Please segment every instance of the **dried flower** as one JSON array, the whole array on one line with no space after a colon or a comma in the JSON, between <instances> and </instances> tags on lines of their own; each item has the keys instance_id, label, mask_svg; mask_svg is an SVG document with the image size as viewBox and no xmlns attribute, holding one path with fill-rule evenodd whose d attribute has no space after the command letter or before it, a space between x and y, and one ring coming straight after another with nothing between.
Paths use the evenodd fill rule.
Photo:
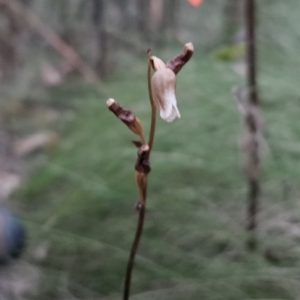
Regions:
<instances>
[{"instance_id":1,"label":"dried flower","mask_svg":"<svg viewBox=\"0 0 300 300\"><path fill-rule=\"evenodd\" d=\"M135 165L135 170L140 173L148 174L151 170L150 164L149 161L149 152L150 150L148 145L138 145L138 143L134 142L133 142L138 148L136 164Z\"/></svg>"},{"instance_id":2,"label":"dried flower","mask_svg":"<svg viewBox=\"0 0 300 300\"><path fill-rule=\"evenodd\" d=\"M178 73L182 68L190 59L193 55L194 51L194 47L192 43L188 43L184 45L184 47L182 53L170 60L166 63L166 67L170 69L176 74L178 74Z\"/></svg>"},{"instance_id":3,"label":"dried flower","mask_svg":"<svg viewBox=\"0 0 300 300\"><path fill-rule=\"evenodd\" d=\"M172 122L176 117L180 118L181 117L178 109L177 104L175 92L176 84L176 76L172 70L165 68L167 69L161 69L155 72L153 76L151 81L153 97L156 106L160 111L160 115L162 119L168 122Z\"/></svg>"},{"instance_id":4,"label":"dried flower","mask_svg":"<svg viewBox=\"0 0 300 300\"><path fill-rule=\"evenodd\" d=\"M168 122L172 122L176 117L179 118L181 117L177 105L175 90L176 86L176 75L187 62L189 61L193 54L194 48L192 43L187 43L184 47L182 53L170 60L165 64L162 60L155 56L151 56L149 60L151 64L152 68L155 72L152 78L151 82L153 98L156 106L160 111L160 115L162 119Z\"/></svg>"},{"instance_id":5,"label":"dried flower","mask_svg":"<svg viewBox=\"0 0 300 300\"><path fill-rule=\"evenodd\" d=\"M150 150L148 145L141 145L141 143L136 141L132 142L138 147L137 158L135 166L135 173L136 183L138 187L139 193L139 200L135 206L135 210L138 211L145 205L146 194L147 184L147 175L151 170L149 160L149 152Z\"/></svg>"},{"instance_id":6,"label":"dried flower","mask_svg":"<svg viewBox=\"0 0 300 300\"><path fill-rule=\"evenodd\" d=\"M140 136L142 143L144 143L144 139L143 128L141 122L135 115L131 110L126 109L123 107L113 99L112 100L111 98L107 100L107 105L110 111L112 111L131 131Z\"/></svg>"}]
</instances>

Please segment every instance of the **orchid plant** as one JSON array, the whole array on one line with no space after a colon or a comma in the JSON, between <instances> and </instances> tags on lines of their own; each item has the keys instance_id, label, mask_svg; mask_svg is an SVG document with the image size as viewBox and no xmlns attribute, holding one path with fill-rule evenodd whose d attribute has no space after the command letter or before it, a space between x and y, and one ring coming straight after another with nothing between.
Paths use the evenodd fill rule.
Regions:
<instances>
[{"instance_id":1,"label":"orchid plant","mask_svg":"<svg viewBox=\"0 0 300 300\"><path fill-rule=\"evenodd\" d=\"M176 95L175 91L176 87L176 76L183 66L189 61L193 54L194 48L192 43L186 43L181 53L165 63L160 58L151 55L151 50L148 50L148 70L147 74L148 82L148 90L151 107L151 125L148 143L146 141L142 124L132 111L123 107L113 99L107 99L107 107L134 133L139 136L139 140L132 143L138 148L137 155L137 159L135 165L135 178L139 194L139 199L135 207L139 214L138 223L127 266L123 298L124 300L128 300L130 295L130 290L131 276L135 258L143 228L146 206L147 184L147 177L151 170L149 159L154 140L156 120L156 110L159 110L161 118L167 122L171 122L175 119L181 117L177 105ZM152 69L154 73L151 77Z\"/></svg>"}]
</instances>

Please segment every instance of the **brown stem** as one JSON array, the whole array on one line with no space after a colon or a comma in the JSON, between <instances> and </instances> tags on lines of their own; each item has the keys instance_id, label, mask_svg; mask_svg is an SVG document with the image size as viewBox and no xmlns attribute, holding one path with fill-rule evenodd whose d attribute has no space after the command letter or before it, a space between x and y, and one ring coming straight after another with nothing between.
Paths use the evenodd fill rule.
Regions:
<instances>
[{"instance_id":1,"label":"brown stem","mask_svg":"<svg viewBox=\"0 0 300 300\"><path fill-rule=\"evenodd\" d=\"M147 187L145 187L145 191L140 191L144 198L143 201L144 205L141 206L139 210L139 216L138 223L133 243L131 249L127 267L125 282L124 292L123 296L123 300L128 300L130 295L131 278L133 266L134 266L134 261L136 253L138 249L139 242L142 234L146 207L145 208L146 196L146 191Z\"/></svg>"},{"instance_id":2,"label":"brown stem","mask_svg":"<svg viewBox=\"0 0 300 300\"><path fill-rule=\"evenodd\" d=\"M247 243L248 247L250 250L254 250L256 248L257 244L255 233L255 230L257 226L257 222L256 218L258 209L258 203L260 191L260 187L259 182L257 179L249 179L248 204L248 218L247 231L248 229L250 235L249 236Z\"/></svg>"},{"instance_id":3,"label":"brown stem","mask_svg":"<svg viewBox=\"0 0 300 300\"><path fill-rule=\"evenodd\" d=\"M257 82L256 73L256 39L255 41L256 33L255 31L256 27L256 10L255 6L256 2L255 0L245 0L245 14L247 46L247 53L246 57L247 63L247 83L249 94L249 100L254 106L258 106ZM260 190L259 183L258 179L249 179L248 204L248 223L247 228L249 232L248 242L247 242L249 250L255 250L257 244L255 235L255 231L257 226L256 221L257 209L259 198Z\"/></svg>"},{"instance_id":4,"label":"brown stem","mask_svg":"<svg viewBox=\"0 0 300 300\"><path fill-rule=\"evenodd\" d=\"M149 48L148 53L148 68L147 72L148 88L149 97L152 111L151 112L151 125L149 137L149 143L148 141L149 149L149 157L151 152L154 140L155 131L156 121L156 107L153 98L151 84L151 68L152 68L150 60L151 55L151 51Z\"/></svg>"},{"instance_id":5,"label":"brown stem","mask_svg":"<svg viewBox=\"0 0 300 300\"><path fill-rule=\"evenodd\" d=\"M143 133L142 132L139 136L142 144L145 145L146 143L145 138Z\"/></svg>"},{"instance_id":6,"label":"brown stem","mask_svg":"<svg viewBox=\"0 0 300 300\"><path fill-rule=\"evenodd\" d=\"M256 25L256 18L255 14L256 10L255 5L255 0L245 0L245 15L246 29L247 49L247 53L246 57L247 63L247 83L249 92L250 100L254 105L258 104L257 86L256 79L256 31L255 33Z\"/></svg>"},{"instance_id":7,"label":"brown stem","mask_svg":"<svg viewBox=\"0 0 300 300\"><path fill-rule=\"evenodd\" d=\"M143 187L144 188L139 187L140 201L142 204L139 210L139 217L136 231L133 243L131 249L126 272L123 300L128 300L130 295L131 277L134 264L134 260L137 252L139 243L143 230L146 206L147 188L147 179L148 173L145 173L146 178L146 182ZM151 65L150 60L151 52L152 51L148 50L148 68L147 72L148 86L149 97L152 111L151 112L151 123L148 146L149 145L148 158L149 160L151 150L153 145L155 133L156 117L156 109L152 94L151 83Z\"/></svg>"}]
</instances>

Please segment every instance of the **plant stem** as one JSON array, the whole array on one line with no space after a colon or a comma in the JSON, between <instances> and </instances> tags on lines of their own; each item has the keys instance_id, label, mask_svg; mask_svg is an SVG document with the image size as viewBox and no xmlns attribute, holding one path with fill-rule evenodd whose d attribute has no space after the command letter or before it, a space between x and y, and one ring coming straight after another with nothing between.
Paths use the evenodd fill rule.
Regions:
<instances>
[{"instance_id":1,"label":"plant stem","mask_svg":"<svg viewBox=\"0 0 300 300\"><path fill-rule=\"evenodd\" d=\"M151 50L148 50L148 68L147 72L148 86L148 90L151 107L151 125L149 137L149 143L148 141L149 149L149 157L153 145L155 132L156 120L156 107L153 98L151 84L151 64L150 62Z\"/></svg>"},{"instance_id":2,"label":"plant stem","mask_svg":"<svg viewBox=\"0 0 300 300\"><path fill-rule=\"evenodd\" d=\"M140 135L139 136L142 144L145 145L146 143L145 137L144 137L143 133Z\"/></svg>"},{"instance_id":3,"label":"plant stem","mask_svg":"<svg viewBox=\"0 0 300 300\"><path fill-rule=\"evenodd\" d=\"M142 234L144 221L145 213L145 205L142 205L139 212L139 216L137 228L134 240L133 242L127 267L125 283L124 294L123 298L124 300L128 300L129 299L130 291L131 279L132 271L134 263L135 256L138 248L140 238Z\"/></svg>"},{"instance_id":4,"label":"plant stem","mask_svg":"<svg viewBox=\"0 0 300 300\"><path fill-rule=\"evenodd\" d=\"M139 243L143 230L144 221L146 208L147 188L147 178L148 174L145 173L146 181L145 185L143 189L139 188L140 200L141 206L139 210L139 215L137 227L135 235L131 249L127 267L124 289L123 300L128 300L130 295L131 277L134 264L135 257L138 249ZM155 104L153 100L151 85L151 64L149 59L150 57L150 49L148 52L148 68L147 72L148 86L149 97L152 111L151 112L151 123L148 146L149 145L148 159L149 159L154 140L155 133L156 117L156 109Z\"/></svg>"}]
</instances>

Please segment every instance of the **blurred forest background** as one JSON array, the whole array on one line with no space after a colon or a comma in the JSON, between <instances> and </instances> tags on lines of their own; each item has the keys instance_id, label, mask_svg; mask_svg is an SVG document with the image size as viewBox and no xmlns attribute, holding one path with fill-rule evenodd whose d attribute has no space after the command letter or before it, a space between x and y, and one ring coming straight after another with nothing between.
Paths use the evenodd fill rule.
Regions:
<instances>
[{"instance_id":1,"label":"blurred forest background","mask_svg":"<svg viewBox=\"0 0 300 300\"><path fill-rule=\"evenodd\" d=\"M165 61L179 53L186 42L193 42L196 53L179 75L177 82L177 99L182 118L170 124L158 120L149 185L147 217L133 275L131 300L218 299L300 299L300 123L299 60L300 38L300 0L257 0L258 79L262 113L265 121L265 142L261 201L259 217L259 250L250 254L245 247L245 226L246 183L240 172L237 142L241 123L231 91L232 86L245 82L243 0L205 0L197 7L184 0L0 0L0 202L18 212L27 231L27 249L21 259L0 269L0 299L66 300L71 299L121 299L128 256L135 229L137 216L133 211L137 196L133 173L136 151L129 142L133 137L107 109L106 101L110 96L134 111L148 130L150 121L150 109L146 83L147 49Z\"/></svg>"}]
</instances>

